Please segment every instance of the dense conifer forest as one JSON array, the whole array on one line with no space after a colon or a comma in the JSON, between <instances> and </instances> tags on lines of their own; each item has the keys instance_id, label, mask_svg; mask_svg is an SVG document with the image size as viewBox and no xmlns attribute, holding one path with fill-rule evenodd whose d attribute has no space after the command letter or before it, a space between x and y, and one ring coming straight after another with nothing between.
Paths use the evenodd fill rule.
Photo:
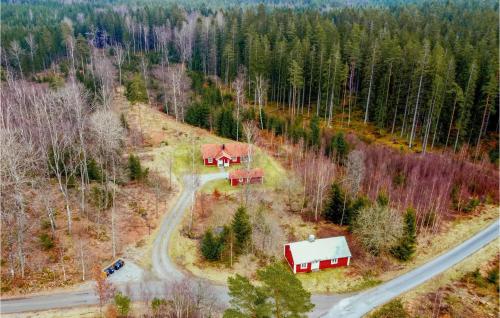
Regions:
<instances>
[{"instance_id":1,"label":"dense conifer forest","mask_svg":"<svg viewBox=\"0 0 500 318\"><path fill-rule=\"evenodd\" d=\"M291 9L278 5L274 7L254 6L220 9L204 8L187 11L173 4L161 4L155 1L139 6L125 2L96 5L83 2L69 5L49 1L40 3L2 4L2 40L5 53L2 62L25 76L48 68L58 60L63 63L70 49L82 66L88 58L85 44L90 40L97 48L124 48L128 59L137 59L138 54L143 54L151 65L185 62L189 70L219 77L228 86L242 71L247 83L247 97L259 106L260 125L279 131L302 135L302 131L293 131L297 118L318 116L330 127L336 119L349 126L354 119L375 124L378 128L406 138L409 148L421 141L423 153L437 146L458 151L463 144L474 148L473 155L478 156L483 138L498 131L498 38L497 21L498 5L493 1L426 1L402 6L398 1L380 1L368 6L333 7L329 10ZM281 117L270 121L262 109L271 104L286 112L287 123ZM70 48L64 40L69 32L76 39ZM494 161L497 155L494 150L486 149ZM208 126L209 122L199 122L200 126Z\"/></svg>"}]
</instances>

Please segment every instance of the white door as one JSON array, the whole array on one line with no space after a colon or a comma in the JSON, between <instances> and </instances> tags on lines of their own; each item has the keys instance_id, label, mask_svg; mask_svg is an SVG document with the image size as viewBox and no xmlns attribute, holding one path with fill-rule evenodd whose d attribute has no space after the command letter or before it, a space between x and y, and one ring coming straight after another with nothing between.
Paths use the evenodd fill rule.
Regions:
<instances>
[{"instance_id":1,"label":"white door","mask_svg":"<svg viewBox=\"0 0 500 318\"><path fill-rule=\"evenodd\" d=\"M319 270L319 263L321 262L317 261L313 261L311 264L311 269L312 271L316 271Z\"/></svg>"},{"instance_id":2,"label":"white door","mask_svg":"<svg viewBox=\"0 0 500 318\"><path fill-rule=\"evenodd\" d=\"M223 166L224 164L223 160L221 159L217 160L217 162L218 166Z\"/></svg>"}]
</instances>

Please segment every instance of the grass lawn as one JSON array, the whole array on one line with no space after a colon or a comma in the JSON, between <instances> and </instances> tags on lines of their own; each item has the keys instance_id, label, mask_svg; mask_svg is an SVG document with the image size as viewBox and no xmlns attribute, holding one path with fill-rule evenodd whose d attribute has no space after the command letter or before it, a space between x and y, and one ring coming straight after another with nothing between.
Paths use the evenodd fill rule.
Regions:
<instances>
[{"instance_id":1,"label":"grass lawn","mask_svg":"<svg viewBox=\"0 0 500 318\"><path fill-rule=\"evenodd\" d=\"M264 170L264 180L263 184L255 184L251 185L252 188L257 190L262 189L270 189L275 190L281 186L286 181L287 175L287 171L273 158L257 147L253 147L253 152L254 150L253 161L250 167L261 168ZM240 191L245 188L242 186L237 186L235 187L231 186L228 180L218 180L216 181L210 182L202 187L201 191L205 193L212 193L216 188L219 192L228 193L232 193ZM245 169L246 165L234 165L223 169L229 172L238 169ZM204 167L214 172L220 171L215 167L209 167L211 168Z\"/></svg>"},{"instance_id":2,"label":"grass lawn","mask_svg":"<svg viewBox=\"0 0 500 318\"><path fill-rule=\"evenodd\" d=\"M316 272L296 274L296 276L302 283L305 289L311 291L318 293L342 293L358 291L378 285L381 281L375 278L368 276L364 277L356 274L348 267L342 267L340 268L335 268L323 270Z\"/></svg>"}]
</instances>

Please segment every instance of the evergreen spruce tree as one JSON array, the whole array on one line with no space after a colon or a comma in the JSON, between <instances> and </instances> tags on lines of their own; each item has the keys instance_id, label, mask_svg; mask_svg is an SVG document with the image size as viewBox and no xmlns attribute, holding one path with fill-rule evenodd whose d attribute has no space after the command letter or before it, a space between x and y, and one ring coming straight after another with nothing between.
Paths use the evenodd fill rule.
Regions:
<instances>
[{"instance_id":1,"label":"evergreen spruce tree","mask_svg":"<svg viewBox=\"0 0 500 318\"><path fill-rule=\"evenodd\" d=\"M231 108L226 107L221 110L218 115L216 121L216 130L217 134L223 137L234 139L236 139L236 122L233 115Z\"/></svg>"},{"instance_id":2,"label":"evergreen spruce tree","mask_svg":"<svg viewBox=\"0 0 500 318\"><path fill-rule=\"evenodd\" d=\"M232 229L234 233L236 239L235 244L236 252L240 253L244 252L249 243L251 239L251 234L252 232L250 220L245 208L243 207L239 207L236 212L233 218L232 223Z\"/></svg>"},{"instance_id":3,"label":"evergreen spruce tree","mask_svg":"<svg viewBox=\"0 0 500 318\"><path fill-rule=\"evenodd\" d=\"M146 103L148 102L148 98L146 88L146 86L143 79L141 75L137 73L134 76L127 84L126 86L126 90L125 94L128 100L133 103L140 102Z\"/></svg>"},{"instance_id":4,"label":"evergreen spruce tree","mask_svg":"<svg viewBox=\"0 0 500 318\"><path fill-rule=\"evenodd\" d=\"M140 161L138 157L132 154L131 154L128 159L128 164L129 176L131 180L140 181L141 181L147 178L149 170L148 168L144 169L142 167Z\"/></svg>"},{"instance_id":5,"label":"evergreen spruce tree","mask_svg":"<svg viewBox=\"0 0 500 318\"><path fill-rule=\"evenodd\" d=\"M343 133L339 132L332 138L330 146L330 154L332 154L334 159L340 163L343 163L347 157L347 156L349 152L349 146L347 142L344 137Z\"/></svg>"},{"instance_id":6,"label":"evergreen spruce tree","mask_svg":"<svg viewBox=\"0 0 500 318\"><path fill-rule=\"evenodd\" d=\"M318 116L314 116L311 121L310 124L311 136L310 140L311 146L315 147L319 147L320 145L320 133L319 118Z\"/></svg>"},{"instance_id":7,"label":"evergreen spruce tree","mask_svg":"<svg viewBox=\"0 0 500 318\"><path fill-rule=\"evenodd\" d=\"M207 230L205 233L201 243L201 250L202 254L206 260L213 261L219 260L221 255L222 250L220 241L214 236L211 230Z\"/></svg>"},{"instance_id":8,"label":"evergreen spruce tree","mask_svg":"<svg viewBox=\"0 0 500 318\"><path fill-rule=\"evenodd\" d=\"M349 199L342 188L338 183L334 183L331 187L329 197L324 211L324 215L327 220L336 224L341 224L339 223L347 224L348 220L350 220L350 213L351 211L350 206L351 204Z\"/></svg>"},{"instance_id":9,"label":"evergreen spruce tree","mask_svg":"<svg viewBox=\"0 0 500 318\"><path fill-rule=\"evenodd\" d=\"M403 237L400 244L391 250L392 254L397 258L401 260L406 261L410 259L414 255L416 248L416 239L417 241L416 232L416 218L415 211L411 208L405 213L404 222L404 232Z\"/></svg>"}]
</instances>

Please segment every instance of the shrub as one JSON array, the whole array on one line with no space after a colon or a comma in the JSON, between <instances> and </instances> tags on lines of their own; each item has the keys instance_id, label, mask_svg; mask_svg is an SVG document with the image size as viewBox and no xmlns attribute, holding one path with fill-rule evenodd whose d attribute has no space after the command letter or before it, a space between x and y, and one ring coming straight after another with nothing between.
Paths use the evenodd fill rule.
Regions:
<instances>
[{"instance_id":1,"label":"shrub","mask_svg":"<svg viewBox=\"0 0 500 318\"><path fill-rule=\"evenodd\" d=\"M155 297L151 302L151 307L153 312L156 314L160 313L160 312L165 305L167 304L166 300L157 298Z\"/></svg>"},{"instance_id":2,"label":"shrub","mask_svg":"<svg viewBox=\"0 0 500 318\"><path fill-rule=\"evenodd\" d=\"M103 209L105 210L110 208L112 206L113 202L113 196L111 192L112 191L107 191L104 187L98 186L93 186L91 190L90 197L92 203L96 208Z\"/></svg>"},{"instance_id":3,"label":"shrub","mask_svg":"<svg viewBox=\"0 0 500 318\"><path fill-rule=\"evenodd\" d=\"M487 279L489 282L498 286L499 278L499 269L498 267L494 267L488 274Z\"/></svg>"},{"instance_id":4,"label":"shrub","mask_svg":"<svg viewBox=\"0 0 500 318\"><path fill-rule=\"evenodd\" d=\"M405 310L401 301L402 300L396 299L384 305L379 309L374 311L369 317L372 318L405 318L410 317L406 310Z\"/></svg>"},{"instance_id":5,"label":"shrub","mask_svg":"<svg viewBox=\"0 0 500 318\"><path fill-rule=\"evenodd\" d=\"M51 236L46 233L42 233L39 237L39 241L41 245L44 250L49 250L53 248L55 244Z\"/></svg>"},{"instance_id":6,"label":"shrub","mask_svg":"<svg viewBox=\"0 0 500 318\"><path fill-rule=\"evenodd\" d=\"M479 199L475 198L471 198L467 204L462 208L462 211L467 213L472 212L475 210L480 203Z\"/></svg>"},{"instance_id":7,"label":"shrub","mask_svg":"<svg viewBox=\"0 0 500 318\"><path fill-rule=\"evenodd\" d=\"M89 180L100 181L103 179L103 174L101 169L97 163L93 158L87 160L87 164L86 169L87 167L87 172Z\"/></svg>"},{"instance_id":8,"label":"shrub","mask_svg":"<svg viewBox=\"0 0 500 318\"><path fill-rule=\"evenodd\" d=\"M126 84L126 90L125 94L128 100L133 103L140 102L148 103L148 97L146 89L146 86L140 74L135 74L133 78Z\"/></svg>"},{"instance_id":9,"label":"shrub","mask_svg":"<svg viewBox=\"0 0 500 318\"><path fill-rule=\"evenodd\" d=\"M42 218L41 225L41 229L46 230L50 228L51 228L51 223L49 219L44 218L43 220Z\"/></svg>"},{"instance_id":10,"label":"shrub","mask_svg":"<svg viewBox=\"0 0 500 318\"><path fill-rule=\"evenodd\" d=\"M129 176L131 180L142 181L146 179L148 175L149 171L149 169L148 168L144 169L142 167L140 161L138 157L132 154L131 153L128 160L128 164Z\"/></svg>"},{"instance_id":11,"label":"shrub","mask_svg":"<svg viewBox=\"0 0 500 318\"><path fill-rule=\"evenodd\" d=\"M131 307L131 301L129 297L125 295L124 295L120 292L118 292L114 297L114 302L120 315L125 316L129 314Z\"/></svg>"},{"instance_id":12,"label":"shrub","mask_svg":"<svg viewBox=\"0 0 500 318\"><path fill-rule=\"evenodd\" d=\"M381 206L387 206L389 203L389 199L386 193L382 191L378 193L376 201L377 201L377 205L378 204Z\"/></svg>"}]
</instances>

